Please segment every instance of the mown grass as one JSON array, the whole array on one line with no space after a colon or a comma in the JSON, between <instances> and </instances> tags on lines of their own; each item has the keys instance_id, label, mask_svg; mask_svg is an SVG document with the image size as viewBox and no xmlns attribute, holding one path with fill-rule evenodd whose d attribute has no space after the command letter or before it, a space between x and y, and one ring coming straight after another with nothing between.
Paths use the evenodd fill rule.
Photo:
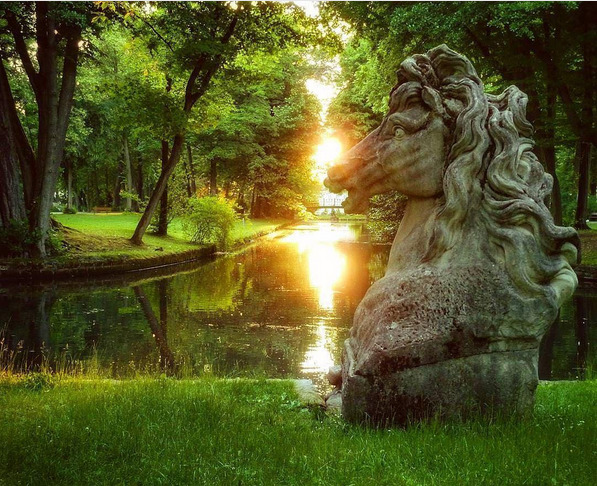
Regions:
<instances>
[{"instance_id":1,"label":"mown grass","mask_svg":"<svg viewBox=\"0 0 597 486\"><path fill-rule=\"evenodd\" d=\"M581 263L584 265L588 265L597 266L597 223L588 223L590 230L582 230L578 232L581 240L581 252L582 259Z\"/></svg>"},{"instance_id":2,"label":"mown grass","mask_svg":"<svg viewBox=\"0 0 597 486\"><path fill-rule=\"evenodd\" d=\"M217 380L209 377L196 380L144 379L125 381L65 379L52 387L52 380L7 377L0 384L0 484L223 484L319 485L520 484L543 485L551 484L590 485L597 478L596 423L597 381L544 384L539 386L535 414L526 421L481 421L445 424L433 423L392 430L372 430L346 424L339 418L301 407L289 382L258 380Z\"/></svg>"},{"instance_id":3,"label":"mown grass","mask_svg":"<svg viewBox=\"0 0 597 486\"><path fill-rule=\"evenodd\" d=\"M188 236L184 231L181 219L174 219L170 224L168 230L168 236L163 237L147 232L143 239L144 245L140 247L132 244L129 240L141 215L133 213L101 213L95 214L79 213L74 215L66 214L54 214L53 218L66 227L61 236L69 249L68 252L52 259L58 263L71 260L84 261L90 261L107 259L122 260L132 258L142 258L197 249L199 245L191 243ZM270 219L253 220L247 219L236 223L231 235L231 244L241 241L272 230L284 223L284 220Z\"/></svg>"}]
</instances>

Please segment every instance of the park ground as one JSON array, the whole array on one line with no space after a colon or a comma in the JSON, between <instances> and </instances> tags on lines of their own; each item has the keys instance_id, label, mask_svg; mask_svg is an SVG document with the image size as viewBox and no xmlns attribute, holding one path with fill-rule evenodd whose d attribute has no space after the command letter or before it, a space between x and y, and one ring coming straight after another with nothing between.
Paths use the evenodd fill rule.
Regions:
<instances>
[{"instance_id":1,"label":"park ground","mask_svg":"<svg viewBox=\"0 0 597 486\"><path fill-rule=\"evenodd\" d=\"M148 231L144 237L142 246L133 245L130 240L141 215L136 213L89 213L67 214L56 213L51 216L63 226L59 236L67 250L59 255L47 259L51 265L74 261L81 262L111 261L118 262L130 259L144 259L160 256L185 252L198 249L200 245L190 242L190 236L184 231L182 220L176 218L169 224L167 236L158 236ZM246 218L236 222L230 236L230 246L233 247L247 242L261 235L271 232L288 221L280 219L252 219Z\"/></svg>"},{"instance_id":2,"label":"park ground","mask_svg":"<svg viewBox=\"0 0 597 486\"><path fill-rule=\"evenodd\" d=\"M144 246L135 246L129 241L141 215L134 213L89 213L67 214L56 213L51 216L64 227L60 236L67 251L47 260L52 264L59 264L75 260L79 262L110 261L116 262L131 259L141 259L170 254L180 253L199 248L199 244L191 243L189 236L184 230L182 220L175 218L168 226L168 236L160 236L147 232L143 240ZM231 247L241 245L256 237L273 231L289 221L280 219L245 219L237 221L231 233ZM582 248L582 265L597 266L597 223L590 223L591 230L579 231ZM351 220L350 214L346 219Z\"/></svg>"},{"instance_id":3,"label":"park ground","mask_svg":"<svg viewBox=\"0 0 597 486\"><path fill-rule=\"evenodd\" d=\"M76 259L80 260L141 258L154 256L158 254L177 253L195 249L199 246L190 242L180 219L175 219L170 223L167 237L158 236L149 232L144 237L144 246L140 247L133 245L129 240L141 215L134 213L81 213L73 215L63 214L54 214L53 217L67 228L63 235L63 239L70 251L55 260L63 260ZM258 219L252 220L247 218L237 222L231 234L232 245L241 244L257 236L270 232L289 221L278 219ZM582 265L597 266L597 223L590 223L591 230L579 231L582 248Z\"/></svg>"},{"instance_id":4,"label":"park ground","mask_svg":"<svg viewBox=\"0 0 597 486\"><path fill-rule=\"evenodd\" d=\"M418 424L405 429L375 430L347 424L335 415L300 404L291 382L241 379L229 380L207 377L191 380L160 379L110 380L55 377L35 374L23 377L12 375L0 380L0 484L99 484L269 484L273 485L472 484L591 485L597 475L597 422L597 381L540 383L534 415L524 421L500 420Z\"/></svg>"}]
</instances>

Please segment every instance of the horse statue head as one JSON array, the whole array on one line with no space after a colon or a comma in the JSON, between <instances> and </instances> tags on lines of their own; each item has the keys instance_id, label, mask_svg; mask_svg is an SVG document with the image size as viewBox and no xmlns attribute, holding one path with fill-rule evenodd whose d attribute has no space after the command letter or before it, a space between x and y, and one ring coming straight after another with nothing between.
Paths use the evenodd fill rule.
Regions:
<instances>
[{"instance_id":1,"label":"horse statue head","mask_svg":"<svg viewBox=\"0 0 597 486\"><path fill-rule=\"evenodd\" d=\"M363 413L371 417L385 406L387 410L378 416L400 413L410 403L444 404L451 402L440 393L434 398L423 393L413 402L396 403L379 377L396 373L404 379L405 370L457 358L485 355L496 350L514 350L523 341L534 351L542 335L552 323L562 302L571 296L578 282L571 265L577 260L578 237L574 229L556 226L546 204L554 183L533 153L532 127L525 117L527 96L513 85L498 95L488 94L470 61L442 44L422 55L414 55L403 61L397 73L397 83L390 93L389 111L379 127L345 154L341 162L329 168L326 186L335 192L349 191L344 206L346 212L364 212L371 196L395 190L408 197L406 212L392 248L386 276L372 286L356 311L350 339L346 343L343 368L343 406L348 415L360 419ZM481 288L506 302L501 310L478 293ZM469 344L466 351L454 352L458 345L454 332ZM427 337L426 344L413 349L416 332ZM432 303L434 291L440 299L451 299L449 304ZM473 403L497 400L500 396L484 396ZM531 372L525 386L532 388L536 380ZM510 397L521 395L516 386ZM375 403L375 411L362 404ZM440 317L435 311L444 304ZM369 393L373 401L362 399Z\"/></svg>"}]
</instances>

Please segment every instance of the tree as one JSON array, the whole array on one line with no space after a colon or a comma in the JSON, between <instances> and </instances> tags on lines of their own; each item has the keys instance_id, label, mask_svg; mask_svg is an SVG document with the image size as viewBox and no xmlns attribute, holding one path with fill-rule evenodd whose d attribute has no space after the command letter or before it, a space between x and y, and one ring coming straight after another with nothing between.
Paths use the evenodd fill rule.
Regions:
<instances>
[{"instance_id":1,"label":"tree","mask_svg":"<svg viewBox=\"0 0 597 486\"><path fill-rule=\"evenodd\" d=\"M50 224L50 212L62 161L69 119L72 106L83 30L88 28L91 21L92 7L91 3L64 2L60 3L38 2L16 4L2 3L0 7L1 27L4 40L8 33L13 41L2 49L0 67L0 104L5 112L2 137L11 148L11 158L18 159L24 204L28 219L29 228L36 241L30 250L33 255L46 256L46 241ZM15 56L19 59L35 97L37 108L37 135L35 143L27 137L19 116L19 109L12 94L9 76ZM21 198L14 184L5 197L14 200ZM29 53L35 51L35 62Z\"/></svg>"},{"instance_id":2,"label":"tree","mask_svg":"<svg viewBox=\"0 0 597 486\"><path fill-rule=\"evenodd\" d=\"M411 3L369 2L365 3L335 3L326 5L326 15L338 16L353 25L360 37L365 37L372 44L372 59L379 58L382 64L397 67L396 63L412 52L422 52L444 42L469 56L484 78L489 91L503 90L508 84L516 84L529 95L528 117L535 126L535 137L538 155L554 179L554 189L552 197L552 211L557 225L562 221L562 204L557 169L560 164L557 159L558 145L569 143L569 132L576 140L578 165L579 169L576 226L585 226L590 148L595 142L595 121L593 116L595 72L596 8L588 2L493 2L443 3L415 2ZM372 64L368 58L362 65Z\"/></svg>"},{"instance_id":3,"label":"tree","mask_svg":"<svg viewBox=\"0 0 597 486\"><path fill-rule=\"evenodd\" d=\"M223 66L232 62L239 52L247 52L258 47L273 48L292 42L300 42L304 35L305 14L294 6L261 1L255 5L242 2L236 3L219 3L214 2L188 3L171 2L159 4L148 18L142 12L136 15L140 23L139 28L143 27L148 44L162 52L162 58L166 61L173 80L173 92L179 91L181 100L179 106L170 108L178 112L178 121L169 144L168 158L162 169L145 211L131 239L133 243L140 244L165 189L169 178L181 157L189 118L195 105L207 92L212 80L221 70ZM179 89L178 82L185 78L183 90Z\"/></svg>"}]
</instances>

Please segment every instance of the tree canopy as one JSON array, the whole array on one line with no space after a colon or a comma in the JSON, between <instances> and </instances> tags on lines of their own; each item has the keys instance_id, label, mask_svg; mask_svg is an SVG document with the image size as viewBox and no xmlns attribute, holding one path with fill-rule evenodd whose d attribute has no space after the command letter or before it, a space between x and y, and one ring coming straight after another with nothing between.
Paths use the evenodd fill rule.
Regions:
<instances>
[{"instance_id":1,"label":"tree canopy","mask_svg":"<svg viewBox=\"0 0 597 486\"><path fill-rule=\"evenodd\" d=\"M3 182L0 203L0 225L7 231L22 233L24 254L42 256L52 249L45 246L52 229L51 210L88 211L101 207L144 213L131 240L139 244L151 223L164 234L173 215L184 209L188 199L216 194L233 202L238 212L255 216L301 217L313 203L321 186L313 177L313 152L329 129L348 149L383 119L397 67L406 56L444 43L470 57L491 93L515 83L529 95L528 118L534 123L537 154L555 181L551 207L555 220L583 228L590 211L597 210L594 148L597 137L595 106L597 8L588 2L319 2L315 16L292 3L261 2L0 2L0 176ZM339 90L322 122L322 97L306 88L308 79L331 79ZM394 195L377 206L394 208ZM397 219L392 209L387 216Z\"/></svg>"}]
</instances>

